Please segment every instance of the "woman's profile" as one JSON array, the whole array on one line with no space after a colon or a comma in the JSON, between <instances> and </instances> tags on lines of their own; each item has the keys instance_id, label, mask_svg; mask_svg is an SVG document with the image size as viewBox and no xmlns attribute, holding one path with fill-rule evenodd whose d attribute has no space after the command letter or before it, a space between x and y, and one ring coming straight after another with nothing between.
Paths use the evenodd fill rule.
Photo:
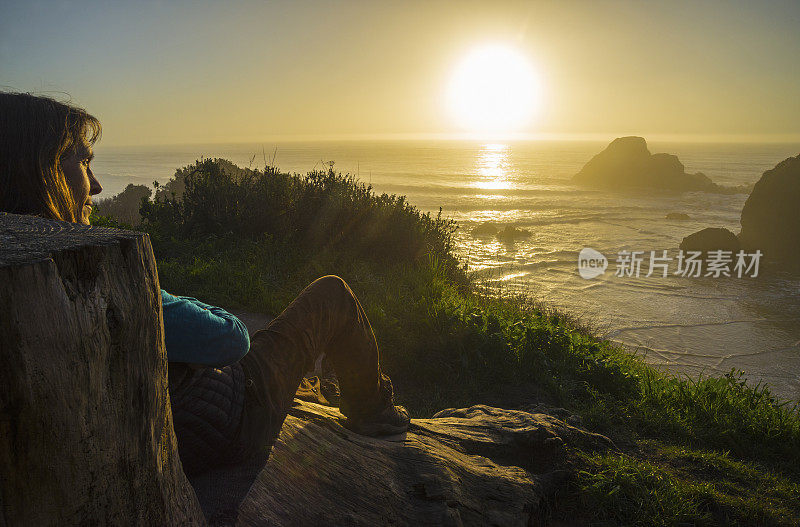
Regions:
<instances>
[{"instance_id":1,"label":"woman's profile","mask_svg":"<svg viewBox=\"0 0 800 527\"><path fill-rule=\"evenodd\" d=\"M282 313L250 337L243 323L225 310L189 297L172 295L162 290L165 343L169 365L169 389L181 460L187 473L197 473L214 466L240 462L269 447L276 439L303 376L323 353L329 358L338 376L341 393L340 409L346 417L345 426L358 433L373 436L402 433L409 425L408 411L394 404L391 380L381 372L378 347L367 316L352 290L341 278L329 275L310 283ZM89 225L93 196L103 191L91 168L93 144L100 138L101 122L81 108L46 97L0 91L0 211Z\"/></svg>"}]
</instances>

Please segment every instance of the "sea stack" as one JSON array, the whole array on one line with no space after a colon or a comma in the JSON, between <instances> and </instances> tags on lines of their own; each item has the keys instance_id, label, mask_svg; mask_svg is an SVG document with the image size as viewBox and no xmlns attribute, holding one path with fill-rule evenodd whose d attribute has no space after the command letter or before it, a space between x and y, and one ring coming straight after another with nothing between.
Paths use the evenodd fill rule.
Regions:
<instances>
[{"instance_id":1,"label":"sea stack","mask_svg":"<svg viewBox=\"0 0 800 527\"><path fill-rule=\"evenodd\" d=\"M742 246L750 250L760 249L767 258L771 259L797 262L800 257L800 155L784 160L771 169L766 171L755 185L742 210L741 219L742 230L739 236Z\"/></svg>"},{"instance_id":2,"label":"sea stack","mask_svg":"<svg viewBox=\"0 0 800 527\"><path fill-rule=\"evenodd\" d=\"M740 242L734 233L727 229L723 228L706 228L684 238L679 245L680 249L686 251L699 251L704 252L720 250L735 252L739 251L740 247Z\"/></svg>"},{"instance_id":3,"label":"sea stack","mask_svg":"<svg viewBox=\"0 0 800 527\"><path fill-rule=\"evenodd\" d=\"M611 189L627 189L638 188L674 191L704 191L717 192L721 189L702 173L687 174L684 166L675 155L663 153L651 154L644 138L635 136L615 138L603 151L596 155L574 176L573 181L578 184Z\"/></svg>"}]
</instances>

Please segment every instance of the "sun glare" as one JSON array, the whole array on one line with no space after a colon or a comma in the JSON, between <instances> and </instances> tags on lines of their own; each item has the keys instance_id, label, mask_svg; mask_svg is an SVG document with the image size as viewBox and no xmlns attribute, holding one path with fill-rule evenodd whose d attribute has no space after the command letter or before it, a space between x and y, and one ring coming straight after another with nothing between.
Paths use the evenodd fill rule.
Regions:
<instances>
[{"instance_id":1,"label":"sun glare","mask_svg":"<svg viewBox=\"0 0 800 527\"><path fill-rule=\"evenodd\" d=\"M500 134L518 131L529 123L541 100L539 82L527 58L519 51L503 45L488 45L474 49L457 65L450 81L447 94L449 110L459 125L470 132L482 134Z\"/></svg>"},{"instance_id":2,"label":"sun glare","mask_svg":"<svg viewBox=\"0 0 800 527\"><path fill-rule=\"evenodd\" d=\"M485 144L482 148L477 160L477 179L471 183L471 186L485 190L507 190L513 187L511 182L508 177L507 171L510 163L509 154L509 146L502 144Z\"/></svg>"}]
</instances>

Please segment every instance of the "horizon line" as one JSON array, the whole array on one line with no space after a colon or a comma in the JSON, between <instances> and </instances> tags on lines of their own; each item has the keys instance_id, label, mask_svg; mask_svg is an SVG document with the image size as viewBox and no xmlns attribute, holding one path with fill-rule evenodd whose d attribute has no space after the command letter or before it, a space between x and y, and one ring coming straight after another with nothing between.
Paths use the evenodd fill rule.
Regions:
<instances>
[{"instance_id":1,"label":"horizon line","mask_svg":"<svg viewBox=\"0 0 800 527\"><path fill-rule=\"evenodd\" d=\"M491 134L461 133L399 133L357 134L293 134L271 135L223 140L195 140L176 142L124 143L107 143L103 146L118 147L147 147L170 146L239 144L248 144L278 142L299 142L402 141L507 142L542 142L555 141L610 142L616 138L628 136L644 137L647 142L676 143L700 143L777 144L800 143L800 134L689 134L659 133L647 134L632 132L625 133L535 133Z\"/></svg>"}]
</instances>

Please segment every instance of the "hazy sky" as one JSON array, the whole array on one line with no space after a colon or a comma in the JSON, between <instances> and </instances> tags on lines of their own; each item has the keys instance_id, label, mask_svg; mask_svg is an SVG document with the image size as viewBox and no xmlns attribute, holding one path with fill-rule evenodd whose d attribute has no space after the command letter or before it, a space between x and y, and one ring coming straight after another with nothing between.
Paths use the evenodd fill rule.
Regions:
<instances>
[{"instance_id":1,"label":"hazy sky","mask_svg":"<svg viewBox=\"0 0 800 527\"><path fill-rule=\"evenodd\" d=\"M523 130L535 134L617 134L791 138L800 137L800 1L647 1L413 2L339 2L67 1L1 1L0 6L0 88L69 96L103 121L105 144L136 144L255 141L280 136L350 136L398 134L449 134L461 131L447 111L445 90L456 65L469 50L484 43L504 43L528 57L542 86L541 110Z\"/></svg>"}]
</instances>

